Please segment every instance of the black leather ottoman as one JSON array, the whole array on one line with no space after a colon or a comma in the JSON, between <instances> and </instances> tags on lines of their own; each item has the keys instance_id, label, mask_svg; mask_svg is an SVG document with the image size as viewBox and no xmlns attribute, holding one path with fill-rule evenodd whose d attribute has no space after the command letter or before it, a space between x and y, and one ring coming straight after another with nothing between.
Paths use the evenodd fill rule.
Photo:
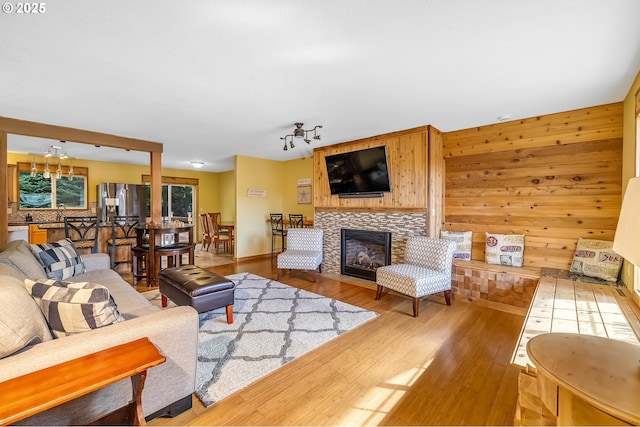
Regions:
<instances>
[{"instance_id":1,"label":"black leather ottoman","mask_svg":"<svg viewBox=\"0 0 640 427\"><path fill-rule=\"evenodd\" d=\"M206 312L226 306L227 323L233 323L233 309L235 284L226 278L193 265L184 265L161 270L159 274L159 290L162 296L162 306L166 307L168 298L178 306L190 305L200 313Z\"/></svg>"}]
</instances>

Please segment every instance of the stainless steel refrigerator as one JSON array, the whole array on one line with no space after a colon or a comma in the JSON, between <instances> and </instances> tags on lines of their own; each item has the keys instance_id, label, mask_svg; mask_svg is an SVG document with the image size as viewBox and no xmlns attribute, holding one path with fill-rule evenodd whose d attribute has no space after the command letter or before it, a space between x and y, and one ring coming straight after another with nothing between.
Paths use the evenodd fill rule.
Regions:
<instances>
[{"instance_id":1,"label":"stainless steel refrigerator","mask_svg":"<svg viewBox=\"0 0 640 427\"><path fill-rule=\"evenodd\" d=\"M97 186L97 213L102 223L109 223L112 216L134 215L139 216L144 223L146 215L146 192L145 185L137 184L111 183L102 183Z\"/></svg>"}]
</instances>

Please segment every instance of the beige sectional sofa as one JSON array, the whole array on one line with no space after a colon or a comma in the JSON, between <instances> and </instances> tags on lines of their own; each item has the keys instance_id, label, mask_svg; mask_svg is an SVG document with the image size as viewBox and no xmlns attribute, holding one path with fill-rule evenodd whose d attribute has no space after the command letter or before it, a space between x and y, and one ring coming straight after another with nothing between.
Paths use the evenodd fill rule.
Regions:
<instances>
[{"instance_id":1,"label":"beige sectional sofa","mask_svg":"<svg viewBox=\"0 0 640 427\"><path fill-rule=\"evenodd\" d=\"M12 241L0 255L0 382L142 337L148 337L166 358L166 362L149 370L142 397L143 412L147 419L164 414L175 415L191 407L191 395L194 390L197 354L198 314L192 307L178 307L162 310L154 306L111 269L109 257L105 254L81 255L86 271L64 280L71 282L90 282L106 286L122 317L118 323L59 338L53 338L42 312L25 286L25 279L46 279L45 270L25 240ZM127 404L131 398L131 381L126 379L70 402L23 420L20 424L48 425L88 424Z\"/></svg>"}]
</instances>

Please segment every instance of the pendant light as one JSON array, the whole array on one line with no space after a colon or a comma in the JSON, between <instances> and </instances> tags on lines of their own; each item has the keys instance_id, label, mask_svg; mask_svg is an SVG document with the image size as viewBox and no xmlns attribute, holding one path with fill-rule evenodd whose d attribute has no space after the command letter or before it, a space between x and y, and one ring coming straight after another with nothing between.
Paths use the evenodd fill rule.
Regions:
<instances>
[{"instance_id":1,"label":"pendant light","mask_svg":"<svg viewBox=\"0 0 640 427\"><path fill-rule=\"evenodd\" d=\"M37 166L35 156L34 154L31 164L31 168L30 175L32 178L37 176Z\"/></svg>"},{"instance_id":2,"label":"pendant light","mask_svg":"<svg viewBox=\"0 0 640 427\"><path fill-rule=\"evenodd\" d=\"M59 162L57 168L56 175L56 179L60 179L62 176L62 169L61 164L61 160L59 157Z\"/></svg>"},{"instance_id":3,"label":"pendant light","mask_svg":"<svg viewBox=\"0 0 640 427\"><path fill-rule=\"evenodd\" d=\"M49 161L47 157L46 159L45 168L43 174L43 178L48 179L49 179L51 175L50 174Z\"/></svg>"}]
</instances>

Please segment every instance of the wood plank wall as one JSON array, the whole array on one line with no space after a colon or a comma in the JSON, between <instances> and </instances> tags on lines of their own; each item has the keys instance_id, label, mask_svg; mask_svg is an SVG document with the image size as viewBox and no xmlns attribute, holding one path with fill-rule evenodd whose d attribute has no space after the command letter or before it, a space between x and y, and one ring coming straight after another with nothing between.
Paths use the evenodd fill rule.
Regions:
<instances>
[{"instance_id":1,"label":"wood plank wall","mask_svg":"<svg viewBox=\"0 0 640 427\"><path fill-rule=\"evenodd\" d=\"M485 232L525 234L525 266L569 269L578 237L613 240L622 198L622 137L623 103L605 105L445 133L445 189L444 230L473 231L472 259L484 261Z\"/></svg>"},{"instance_id":2,"label":"wood plank wall","mask_svg":"<svg viewBox=\"0 0 640 427\"><path fill-rule=\"evenodd\" d=\"M442 222L444 186L443 178L444 162L444 135L431 125L414 128L314 149L314 210L374 211L393 211L430 212L427 235L439 235ZM386 145L392 191L379 198L347 198L341 199L336 195L330 195L325 160L325 156L373 147Z\"/></svg>"}]
</instances>

